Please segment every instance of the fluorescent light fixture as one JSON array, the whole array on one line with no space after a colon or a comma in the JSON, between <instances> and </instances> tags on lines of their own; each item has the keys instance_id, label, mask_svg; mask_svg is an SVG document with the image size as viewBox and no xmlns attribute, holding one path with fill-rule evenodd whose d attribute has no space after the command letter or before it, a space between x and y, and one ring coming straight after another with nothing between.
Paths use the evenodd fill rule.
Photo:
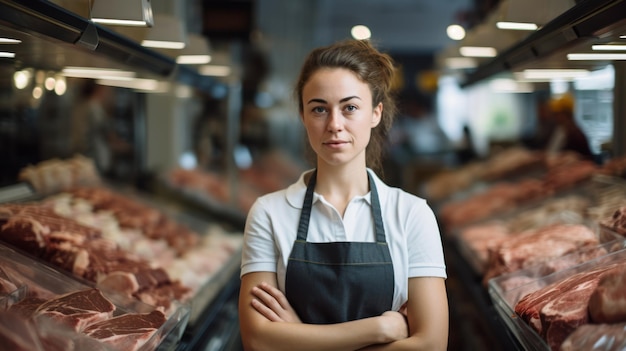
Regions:
<instances>
[{"instance_id":1,"label":"fluorescent light fixture","mask_svg":"<svg viewBox=\"0 0 626 351\"><path fill-rule=\"evenodd\" d=\"M501 29L510 30L517 30L534 31L538 29L538 25L534 23L509 22L497 22L496 24L497 28Z\"/></svg>"},{"instance_id":2,"label":"fluorescent light fixture","mask_svg":"<svg viewBox=\"0 0 626 351\"><path fill-rule=\"evenodd\" d=\"M180 55L176 59L177 64L186 64L190 65L207 64L211 61L210 49L209 48L208 39L200 35L196 34L189 34L189 44L185 46Z\"/></svg>"},{"instance_id":3,"label":"fluorescent light fixture","mask_svg":"<svg viewBox=\"0 0 626 351\"><path fill-rule=\"evenodd\" d=\"M589 71L584 69L528 69L516 74L521 80L536 80L549 81L554 79L558 79L571 80L589 75Z\"/></svg>"},{"instance_id":4,"label":"fluorescent light fixture","mask_svg":"<svg viewBox=\"0 0 626 351\"><path fill-rule=\"evenodd\" d=\"M142 46L147 47L165 49L184 49L187 43L187 33L182 21L172 15L162 14L154 14L154 26L148 29L146 36L141 43Z\"/></svg>"},{"instance_id":5,"label":"fluorescent light fixture","mask_svg":"<svg viewBox=\"0 0 626 351\"><path fill-rule=\"evenodd\" d=\"M66 77L99 79L102 78L125 78L129 79L135 77L136 73L131 71L127 71L116 69L99 68L89 67L73 67L67 66L62 71L62 75Z\"/></svg>"},{"instance_id":6,"label":"fluorescent light fixture","mask_svg":"<svg viewBox=\"0 0 626 351\"><path fill-rule=\"evenodd\" d=\"M445 66L450 69L468 69L477 67L477 62L473 58L467 57L451 57L445 59Z\"/></svg>"},{"instance_id":7,"label":"fluorescent light fixture","mask_svg":"<svg viewBox=\"0 0 626 351\"><path fill-rule=\"evenodd\" d=\"M176 62L179 64L193 65L204 64L208 64L211 60L211 56L209 55L181 55L176 58Z\"/></svg>"},{"instance_id":8,"label":"fluorescent light fixture","mask_svg":"<svg viewBox=\"0 0 626 351\"><path fill-rule=\"evenodd\" d=\"M160 92L167 91L168 87L167 83L162 83L157 80L153 79L134 78L132 79L123 80L115 79L102 79L96 80L97 84L116 87L125 88L149 92Z\"/></svg>"},{"instance_id":9,"label":"fluorescent light fixture","mask_svg":"<svg viewBox=\"0 0 626 351\"><path fill-rule=\"evenodd\" d=\"M626 39L626 35L620 35L620 39Z\"/></svg>"},{"instance_id":10,"label":"fluorescent light fixture","mask_svg":"<svg viewBox=\"0 0 626 351\"><path fill-rule=\"evenodd\" d=\"M491 81L489 83L490 88L495 92L502 93L530 93L534 91L532 84L525 82L519 82L513 79L503 78L499 78Z\"/></svg>"},{"instance_id":11,"label":"fluorescent light fixture","mask_svg":"<svg viewBox=\"0 0 626 351\"><path fill-rule=\"evenodd\" d=\"M18 44L22 42L21 40L17 39L8 38L0 37L0 44Z\"/></svg>"},{"instance_id":12,"label":"fluorescent light fixture","mask_svg":"<svg viewBox=\"0 0 626 351\"><path fill-rule=\"evenodd\" d=\"M493 57L497 56L497 51L495 48L491 47L464 46L463 46L459 50L462 56L469 57Z\"/></svg>"},{"instance_id":13,"label":"fluorescent light fixture","mask_svg":"<svg viewBox=\"0 0 626 351\"><path fill-rule=\"evenodd\" d=\"M626 51L626 45L614 45L606 44L604 45L592 45L592 50L601 51Z\"/></svg>"},{"instance_id":14,"label":"fluorescent light fixture","mask_svg":"<svg viewBox=\"0 0 626 351\"><path fill-rule=\"evenodd\" d=\"M465 38L466 33L465 29L461 26L457 24L451 24L453 25L449 25L446 29L446 32L449 38L455 40L461 40Z\"/></svg>"},{"instance_id":15,"label":"fluorescent light fixture","mask_svg":"<svg viewBox=\"0 0 626 351\"><path fill-rule=\"evenodd\" d=\"M154 22L150 0L94 0L90 15L93 22L102 24L126 26L147 27L151 27Z\"/></svg>"},{"instance_id":16,"label":"fluorescent light fixture","mask_svg":"<svg viewBox=\"0 0 626 351\"><path fill-rule=\"evenodd\" d=\"M15 57L15 53L11 52L1 52L0 50L0 58L13 58Z\"/></svg>"},{"instance_id":17,"label":"fluorescent light fixture","mask_svg":"<svg viewBox=\"0 0 626 351\"><path fill-rule=\"evenodd\" d=\"M230 75L232 69L228 66L222 65L206 65L201 67L200 66L199 72L201 75L208 76L215 76L224 77Z\"/></svg>"},{"instance_id":18,"label":"fluorescent light fixture","mask_svg":"<svg viewBox=\"0 0 626 351\"><path fill-rule=\"evenodd\" d=\"M571 61L578 60L626 60L626 53L571 53L567 55L568 60L573 60Z\"/></svg>"},{"instance_id":19,"label":"fluorescent light fixture","mask_svg":"<svg viewBox=\"0 0 626 351\"><path fill-rule=\"evenodd\" d=\"M142 46L147 47L155 48L168 49L182 49L186 46L184 42L175 41L153 40L143 40L141 44Z\"/></svg>"}]
</instances>

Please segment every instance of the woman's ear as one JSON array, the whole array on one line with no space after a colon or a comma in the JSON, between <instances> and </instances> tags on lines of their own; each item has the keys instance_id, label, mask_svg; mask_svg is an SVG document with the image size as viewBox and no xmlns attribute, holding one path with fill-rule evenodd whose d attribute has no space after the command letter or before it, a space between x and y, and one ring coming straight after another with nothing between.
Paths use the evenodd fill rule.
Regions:
<instances>
[{"instance_id":1,"label":"woman's ear","mask_svg":"<svg viewBox=\"0 0 626 351\"><path fill-rule=\"evenodd\" d=\"M380 122L382 117L383 105L381 101L377 106L375 106L373 110L372 121L372 128L375 128Z\"/></svg>"}]
</instances>

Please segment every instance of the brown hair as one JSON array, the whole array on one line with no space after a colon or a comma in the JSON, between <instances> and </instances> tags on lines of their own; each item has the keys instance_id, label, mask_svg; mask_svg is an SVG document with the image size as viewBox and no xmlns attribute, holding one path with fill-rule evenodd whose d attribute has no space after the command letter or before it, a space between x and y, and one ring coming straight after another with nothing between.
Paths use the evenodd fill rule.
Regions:
<instances>
[{"instance_id":1,"label":"brown hair","mask_svg":"<svg viewBox=\"0 0 626 351\"><path fill-rule=\"evenodd\" d=\"M373 129L370 141L366 150L366 162L367 166L382 173L382 156L384 144L396 113L396 105L392 93L392 87L395 69L393 60L389 55L382 53L375 48L369 40L348 40L335 43L331 45L315 49L307 56L301 70L295 89L295 94L298 101L299 113L303 112L302 92L304 86L315 72L322 68L342 68L350 70L358 76L363 82L367 83L372 94L373 108L380 103L384 104L380 124Z\"/></svg>"}]
</instances>

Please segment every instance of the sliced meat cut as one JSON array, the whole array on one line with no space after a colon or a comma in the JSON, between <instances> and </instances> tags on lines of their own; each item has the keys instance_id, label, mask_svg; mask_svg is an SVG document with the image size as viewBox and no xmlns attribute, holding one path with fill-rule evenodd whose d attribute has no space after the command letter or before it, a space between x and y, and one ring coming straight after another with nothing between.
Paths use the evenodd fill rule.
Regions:
<instances>
[{"instance_id":1,"label":"sliced meat cut","mask_svg":"<svg viewBox=\"0 0 626 351\"><path fill-rule=\"evenodd\" d=\"M38 307L35 313L35 318L47 317L68 326L76 331L81 331L89 325L95 323L111 318L116 306L106 298L102 294L98 289L88 289L66 294L47 301Z\"/></svg>"},{"instance_id":2,"label":"sliced meat cut","mask_svg":"<svg viewBox=\"0 0 626 351\"><path fill-rule=\"evenodd\" d=\"M600 280L597 287L590 298L589 305L589 311L592 321L596 323L611 323L626 322L626 264L617 267L605 273Z\"/></svg>"},{"instance_id":3,"label":"sliced meat cut","mask_svg":"<svg viewBox=\"0 0 626 351\"><path fill-rule=\"evenodd\" d=\"M131 351L139 350L145 344L152 341L156 343L157 339L152 339L159 329L166 321L165 315L161 312L157 310L144 314L136 314L134 313L126 314L93 324L86 328L83 332L87 335L120 350Z\"/></svg>"}]
</instances>

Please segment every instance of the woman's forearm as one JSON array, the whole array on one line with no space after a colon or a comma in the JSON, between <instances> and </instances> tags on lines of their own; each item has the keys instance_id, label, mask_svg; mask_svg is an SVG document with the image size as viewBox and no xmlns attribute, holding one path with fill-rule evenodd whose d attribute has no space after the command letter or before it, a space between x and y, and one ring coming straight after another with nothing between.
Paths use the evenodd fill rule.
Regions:
<instances>
[{"instance_id":1,"label":"woman's forearm","mask_svg":"<svg viewBox=\"0 0 626 351\"><path fill-rule=\"evenodd\" d=\"M248 332L243 340L245 351L261 351L266 350L279 351L283 350L318 351L330 350L337 351L345 350L350 351L357 350L369 345L391 341L389 331L385 325L385 317L374 317L342 323L325 325L320 325L297 323L266 322L258 325L254 332Z\"/></svg>"}]
</instances>

